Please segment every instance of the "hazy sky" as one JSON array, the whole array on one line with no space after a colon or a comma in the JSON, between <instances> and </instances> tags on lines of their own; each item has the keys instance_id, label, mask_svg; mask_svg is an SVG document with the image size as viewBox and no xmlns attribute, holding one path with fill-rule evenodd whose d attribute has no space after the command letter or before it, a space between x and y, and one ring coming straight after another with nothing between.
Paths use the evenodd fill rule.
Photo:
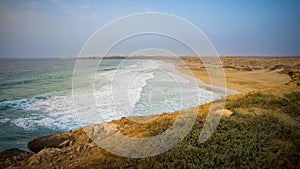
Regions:
<instances>
[{"instance_id":1,"label":"hazy sky","mask_svg":"<svg viewBox=\"0 0 300 169\"><path fill-rule=\"evenodd\" d=\"M78 1L51 0L31 1L21 0L17 1L13 0L0 0L0 57L54 57L77 56L87 39L100 27L113 20L123 16L139 12L162 12L167 13L181 17L191 22L202 30L213 43L220 55L300 55L300 0L227 0L169 1L144 1L138 0L124 1Z\"/></svg>"}]
</instances>

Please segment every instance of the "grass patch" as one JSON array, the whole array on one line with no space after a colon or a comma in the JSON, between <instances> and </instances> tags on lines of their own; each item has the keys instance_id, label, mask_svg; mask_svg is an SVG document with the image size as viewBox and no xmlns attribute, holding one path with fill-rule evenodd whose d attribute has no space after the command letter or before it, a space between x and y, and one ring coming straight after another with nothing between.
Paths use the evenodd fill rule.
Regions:
<instances>
[{"instance_id":1,"label":"grass patch","mask_svg":"<svg viewBox=\"0 0 300 169\"><path fill-rule=\"evenodd\" d=\"M141 159L135 159L118 157L113 155L109 156L105 161L101 163L101 166L108 166L111 168L200 168L299 168L300 164L300 133L299 128L280 121L279 119L269 115L251 116L243 114L235 113L231 117L222 119L216 130L208 140L204 143L199 143L199 137L205 118L200 113L194 126L188 135L177 145L170 150L162 154L152 157ZM258 93L250 94L238 99L229 100L225 106L229 109L258 107L262 109L273 110L279 109L291 116L295 117L299 117L299 102L300 92L295 92L287 94L282 97ZM150 136L159 134L168 128L173 120L167 120L163 121L158 121L150 126ZM95 166L99 166L100 164L95 164Z\"/></svg>"},{"instance_id":2,"label":"grass patch","mask_svg":"<svg viewBox=\"0 0 300 169\"><path fill-rule=\"evenodd\" d=\"M206 142L200 144L199 139L206 116L211 104L200 105L197 119L191 130L181 142L171 149L163 153L156 156L145 158L126 158L114 155L100 148L89 149L83 149L78 152L80 156L72 161L68 162L76 162L75 168L300 168L300 128L298 124L285 122L291 119L295 121L299 120L300 104L300 92L298 90L293 90L286 94L281 94L284 92L277 92L277 95L269 91L265 92L264 91L230 97L227 101L225 107L234 112L230 117L223 117L218 125L216 130ZM112 121L120 126L118 126L121 133L128 136L145 137L149 137L157 135L168 129L174 122L174 120L178 117L178 113L171 114L162 114L155 120L151 122L143 124L134 122L126 118ZM284 120L279 118L289 116Z\"/></svg>"},{"instance_id":3,"label":"grass patch","mask_svg":"<svg viewBox=\"0 0 300 169\"><path fill-rule=\"evenodd\" d=\"M299 117L300 113L300 92L291 92L293 93L288 93L284 95L284 97L275 96L273 95L269 95L261 93L257 93L249 94L245 96L240 99L234 100L226 104L226 108L233 110L235 108L247 108L258 107L269 110L274 110L279 109L286 113L292 117Z\"/></svg>"},{"instance_id":4,"label":"grass patch","mask_svg":"<svg viewBox=\"0 0 300 169\"><path fill-rule=\"evenodd\" d=\"M296 128L281 122L277 119L269 116L250 117L240 116L241 119L246 118L251 121L251 124L246 126L241 122L235 121L230 118L226 118L222 120L214 133L206 142L202 144L198 142L199 136L201 132L201 128L193 128L191 132L186 136L182 142L170 150L162 154L152 157L141 159L134 159L118 157L113 155L108 158L102 165L118 168L146 168L178 168L180 165L180 168L287 168L296 168L299 166L300 152L300 138L299 133Z\"/></svg>"}]
</instances>

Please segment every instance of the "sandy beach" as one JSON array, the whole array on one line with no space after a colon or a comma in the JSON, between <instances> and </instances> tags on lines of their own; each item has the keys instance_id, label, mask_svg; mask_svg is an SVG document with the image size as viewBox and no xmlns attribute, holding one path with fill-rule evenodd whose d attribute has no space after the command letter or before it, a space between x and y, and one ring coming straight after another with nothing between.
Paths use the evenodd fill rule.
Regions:
<instances>
[{"instance_id":1,"label":"sandy beach","mask_svg":"<svg viewBox=\"0 0 300 169\"><path fill-rule=\"evenodd\" d=\"M290 83L290 78L287 72L291 69L297 69L299 65L299 58L248 58L225 57L221 59L225 72L227 86L242 93L226 97L226 104L223 110L224 114L216 130L210 138L204 143L199 143L199 137L212 103L208 103L192 108L168 114L164 113L152 116L135 117L142 121L152 118L156 119L147 123L138 123L127 118L123 118L106 123L88 125L73 131L58 133L33 139L28 144L28 148L31 152L24 151L17 149L10 149L0 153L0 167L23 168L71 168L99 168L99 166L106 168L175 168L181 166L188 168L211 168L218 166L225 168L254 167L263 168L280 168L284 166L296 169L299 164L299 137L299 100L300 96L299 83L299 71L293 71L294 83ZM190 132L180 143L168 151L152 157L142 158L126 158L118 156L100 147L88 136L86 132L107 133L117 132L132 138L146 138L156 136L169 128L178 117L179 112L188 114L194 110L198 111L197 118ZM176 68L183 73L190 71L195 76L209 85L210 81L205 69L198 58L183 57L180 61L164 60L175 64ZM135 146L130 146L118 143L114 144L108 139L107 145L118 145L118 149L134 153Z\"/></svg>"},{"instance_id":2,"label":"sandy beach","mask_svg":"<svg viewBox=\"0 0 300 169\"><path fill-rule=\"evenodd\" d=\"M221 57L221 61L225 73L226 81L227 88L238 91L242 93L246 93L257 89L261 89L278 85L284 84L290 80L290 78L287 74L288 70L300 68L300 57L235 57ZM187 73L187 71L191 71L193 76L199 79L208 84L210 84L210 79L206 70L200 59L197 57L181 57L182 61L180 62L173 62L178 70L183 73Z\"/></svg>"}]
</instances>

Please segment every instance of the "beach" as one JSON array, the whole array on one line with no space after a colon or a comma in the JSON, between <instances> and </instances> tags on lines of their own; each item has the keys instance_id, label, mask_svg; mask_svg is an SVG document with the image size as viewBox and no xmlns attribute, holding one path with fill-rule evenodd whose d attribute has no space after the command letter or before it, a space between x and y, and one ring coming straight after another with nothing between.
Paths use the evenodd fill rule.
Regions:
<instances>
[{"instance_id":1,"label":"beach","mask_svg":"<svg viewBox=\"0 0 300 169\"><path fill-rule=\"evenodd\" d=\"M255 0L251 1L145 1L119 1L9 0L1 0L0 6L0 169L65 169L106 168L113 169L172 169L176 168L191 169L213 168L222 169L259 168L264 169L300 169L300 21L300 1Z\"/></svg>"},{"instance_id":2,"label":"beach","mask_svg":"<svg viewBox=\"0 0 300 169\"><path fill-rule=\"evenodd\" d=\"M290 80L290 78L287 74L287 71L293 69L300 69L300 64L299 57L220 57L221 62L225 73L226 83L226 87L240 92L245 93L258 89L262 89L268 87L284 84ZM210 79L208 74L206 68L201 61L200 57L181 57L183 62L179 62L175 63L177 69L183 72L191 71L193 76L203 81L208 84L210 84Z\"/></svg>"},{"instance_id":3,"label":"beach","mask_svg":"<svg viewBox=\"0 0 300 169\"><path fill-rule=\"evenodd\" d=\"M197 167L204 168L218 166L222 168L235 168L243 166L265 168L270 168L288 166L295 169L299 164L300 154L299 116L300 98L299 74L295 71L289 71L299 68L299 58L261 58L225 57L221 59L224 68L228 88L241 92L226 97L226 103L221 111L225 112L215 132L203 144L198 141L211 106L214 102L205 103L200 105L171 113L165 113L154 115L147 115L116 119L99 124L93 124L67 132L57 133L33 139L28 144L28 149L32 152L26 152L16 149L11 149L0 154L1 166L6 167L39 168L51 167L56 168L62 167L67 168L81 167L85 168L110 167L115 168L124 167L143 168L147 167L160 168L173 168L179 165L189 169ZM149 138L160 134L172 126L172 125L183 112L183 119L191 118L190 113L196 111L197 115L195 121L189 133L174 147L157 155L144 158L134 158L122 157L99 147L87 134L100 133L109 135L115 132L131 138ZM194 76L209 84L209 77L206 73L198 58L182 57L178 63L173 60L164 59L162 60L174 64L178 71L186 74L191 71ZM119 143L119 140L109 140L104 144L114 146L118 149L131 152L136 155L135 145ZM146 151L152 145L142 147Z\"/></svg>"}]
</instances>

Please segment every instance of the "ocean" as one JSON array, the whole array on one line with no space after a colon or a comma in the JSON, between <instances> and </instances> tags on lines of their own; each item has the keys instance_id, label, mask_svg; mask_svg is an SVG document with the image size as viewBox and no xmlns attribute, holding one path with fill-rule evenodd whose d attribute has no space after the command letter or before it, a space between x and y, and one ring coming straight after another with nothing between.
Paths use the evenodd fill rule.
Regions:
<instances>
[{"instance_id":1,"label":"ocean","mask_svg":"<svg viewBox=\"0 0 300 169\"><path fill-rule=\"evenodd\" d=\"M74 105L72 91L72 81L74 68L76 61L75 59L0 59L0 151L15 147L23 150L27 150L27 142L33 138L58 132L73 130L89 123L97 123L106 122L128 116L139 115L159 114L163 112L171 112L184 109L215 100L223 96L222 94L213 93L198 86L191 82L193 78L187 76L180 73L169 63L156 60L134 59L104 59L99 66L96 59L81 59L80 62L86 66L80 67L80 71L77 75L89 81L79 84L81 92L93 92L96 102L96 111L101 115L101 119L97 119L85 115L89 110L77 112ZM85 83L92 83L94 87L93 90L89 88L85 87ZM90 71L90 67L98 66L97 72Z\"/></svg>"}]
</instances>

